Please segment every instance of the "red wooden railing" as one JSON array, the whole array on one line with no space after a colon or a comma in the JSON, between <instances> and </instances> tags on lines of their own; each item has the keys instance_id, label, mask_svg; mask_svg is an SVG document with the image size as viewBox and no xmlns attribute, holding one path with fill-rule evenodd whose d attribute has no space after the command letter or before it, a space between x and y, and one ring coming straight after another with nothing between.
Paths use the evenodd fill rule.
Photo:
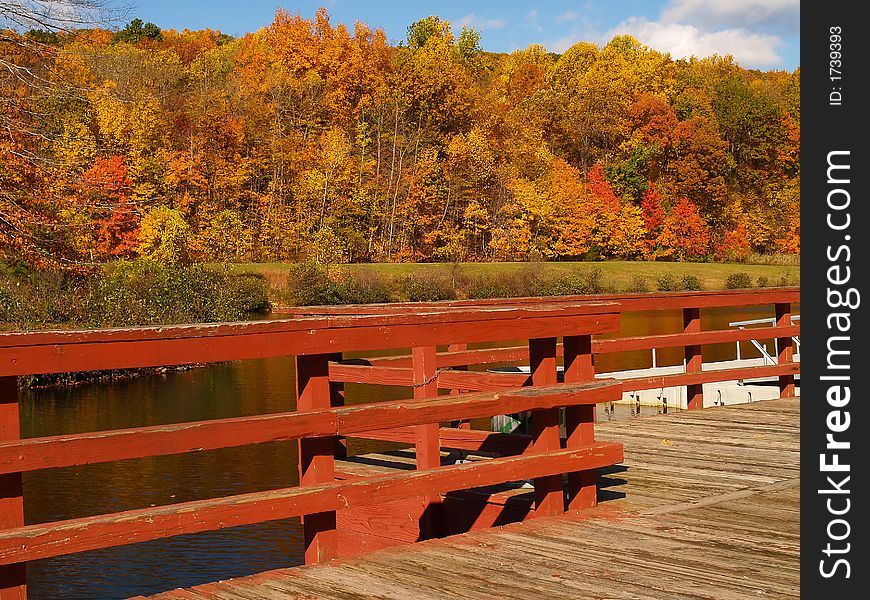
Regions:
<instances>
[{"instance_id":1,"label":"red wooden railing","mask_svg":"<svg viewBox=\"0 0 870 600\"><path fill-rule=\"evenodd\" d=\"M593 340L590 352L594 355L682 347L685 355L685 370L681 373L620 379L626 392L686 385L689 410L703 407L702 387L704 383L759 378L778 377L782 396L794 396L794 380L800 365L793 362L792 336L799 336L800 326L791 320L791 306L799 301L799 288L777 288L761 290L738 290L723 292L701 292L555 297L543 299L525 298L505 300L462 301L447 303L430 303L424 306L448 306L459 308L530 304L542 300L555 305L571 305L580 301L617 302L621 313L682 310L684 330L674 333ZM468 365L529 361L529 350L523 346L510 348L455 349L436 354L437 386L441 389L472 391L515 387L531 384L531 378L523 374L489 373L466 371ZM711 370L703 370L701 347L706 345L777 338L778 364ZM333 381L395 385L411 385L410 356L388 356L365 359L365 364L331 364L330 375ZM701 309L771 305L777 322L771 327L701 331ZM293 308L293 312L302 315L373 314L411 305L381 305ZM561 355L564 349L559 345L556 352ZM594 374L590 365L590 377Z\"/></svg>"},{"instance_id":2,"label":"red wooden railing","mask_svg":"<svg viewBox=\"0 0 870 600\"><path fill-rule=\"evenodd\" d=\"M300 316L284 321L86 331L0 333L0 600L26 597L25 563L31 560L209 530L298 516L302 517L306 563L327 560L340 553L336 514L371 505L390 505L404 498L420 498L420 538L431 537L455 530L441 520L447 492L521 479L534 479L534 513L549 515L595 505L595 469L621 461L621 445L594 441L594 404L619 399L623 391L682 385L690 387L690 408L701 407L699 394L703 382L778 376L782 395L792 395L799 365L792 362L791 338L800 332L791 321L791 305L799 301L798 289L779 290L631 295L296 309ZM19 440L17 375L161 366L276 357L296 356L297 410L282 413ZM246 445L299 439L300 484L296 487L49 523L24 525L21 474L28 471ZM358 477L336 472L335 461L343 436L399 441L415 445L417 470ZM686 372L665 376L595 381L594 355L664 347L685 347ZM770 337L779 339L778 364L711 371L704 370L699 349L704 345ZM702 331L699 312L710 307L774 305L776 325L750 330ZM660 335L605 339L591 337L617 331L620 312L682 309L684 330ZM413 392L409 399L344 407L343 381L408 386ZM467 429L469 419L525 411L532 411L532 435L498 434ZM496 458L441 467L441 448L491 451ZM529 362L531 375L507 375L465 370L466 366L511 361ZM342 364L346 353L409 348L408 355L370 358L363 364ZM529 340L526 347L468 349L470 344ZM557 384L557 357L564 357L564 384ZM559 408L565 407L565 438L560 437ZM438 396L438 389L452 390L453 396ZM568 473L567 492L562 487L562 473Z\"/></svg>"},{"instance_id":3,"label":"red wooden railing","mask_svg":"<svg viewBox=\"0 0 870 600\"><path fill-rule=\"evenodd\" d=\"M446 532L439 520L439 506L446 492L529 478L534 479L535 512L554 515L568 508L590 507L595 503L594 469L622 460L622 445L593 440L594 404L620 398L623 386L614 380L592 382L592 335L617 330L619 303L586 300L574 302L526 302L497 306L421 306L412 314L379 310L380 314L310 316L283 321L87 331L0 333L0 599L26 597L25 565L27 561L161 538L297 516L302 516L306 562L320 562L338 554L336 512L418 496L424 501L420 525L422 538ZM297 410L283 413L26 439L19 439L17 375L147 367L275 357L296 356ZM294 439L299 439L300 486L48 523L24 525L21 474L28 471L229 447ZM446 397L437 395L439 372L437 344L457 349L472 343L529 339L527 357L532 364L531 388L490 390ZM408 363L413 399L344 407L340 382L330 380L330 364L347 352L410 347ZM438 424L530 410L535 431L517 452L468 464L441 466L440 449L444 441L456 445ZM337 478L334 461L339 436L382 437L391 431L409 432L416 447L417 470L359 478ZM459 446L479 449L504 438L455 429L466 437ZM566 371L564 384L556 385L557 340L561 336ZM567 440L560 440L559 407L566 407ZM561 473L569 473L567 497L563 495Z\"/></svg>"}]
</instances>

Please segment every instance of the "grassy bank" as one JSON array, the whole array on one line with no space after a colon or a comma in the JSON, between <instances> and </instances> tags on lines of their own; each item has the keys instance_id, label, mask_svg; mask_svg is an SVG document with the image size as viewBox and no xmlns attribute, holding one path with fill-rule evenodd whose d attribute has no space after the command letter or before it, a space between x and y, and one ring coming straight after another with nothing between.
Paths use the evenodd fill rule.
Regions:
<instances>
[{"instance_id":1,"label":"grassy bank","mask_svg":"<svg viewBox=\"0 0 870 600\"><path fill-rule=\"evenodd\" d=\"M262 276L223 269L206 268L201 265L167 265L141 260L116 262L99 271L86 275L15 268L0 263L0 329L13 330L80 327L110 327L241 320L269 312L268 285Z\"/></svg>"},{"instance_id":2,"label":"grassy bank","mask_svg":"<svg viewBox=\"0 0 870 600\"><path fill-rule=\"evenodd\" d=\"M742 287L799 285L799 264L660 263L656 262L532 263L387 264L354 264L325 267L312 264L255 263L165 266L145 261L120 261L88 276L19 270L0 264L0 329L29 329L119 326L242 320L266 313L271 305L303 305L448 300L454 299L687 290L712 290Z\"/></svg>"},{"instance_id":3,"label":"grassy bank","mask_svg":"<svg viewBox=\"0 0 870 600\"><path fill-rule=\"evenodd\" d=\"M613 261L590 263L466 263L450 264L360 264L336 265L328 268L302 264L268 263L241 263L227 266L232 272L261 275L270 285L270 300L277 305L326 304L438 300L497 297L689 290L711 290L748 287L791 286L800 284L800 269L796 259L789 264L687 263Z\"/></svg>"}]
</instances>

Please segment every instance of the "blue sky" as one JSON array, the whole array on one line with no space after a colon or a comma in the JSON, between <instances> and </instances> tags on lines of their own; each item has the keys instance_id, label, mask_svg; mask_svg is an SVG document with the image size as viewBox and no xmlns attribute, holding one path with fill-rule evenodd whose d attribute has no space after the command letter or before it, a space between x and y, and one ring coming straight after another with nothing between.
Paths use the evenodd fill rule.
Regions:
<instances>
[{"instance_id":1,"label":"blue sky","mask_svg":"<svg viewBox=\"0 0 870 600\"><path fill-rule=\"evenodd\" d=\"M481 32L484 50L508 52L538 42L554 52L561 52L580 40L605 43L617 33L630 33L650 47L670 53L675 58L730 53L745 68L794 70L799 64L799 0L594 0L579 2L536 2L508 0L459 1L455 0L390 2L381 0L362 1L344 0L296 1L260 0L223 1L209 0L138 0L131 14L165 28L184 29L213 28L235 36L254 31L270 23L278 6L310 18L321 4L329 10L333 23L352 24L356 19L385 30L389 39L395 42L404 39L407 25L433 13L452 22L457 30L464 24L472 25Z\"/></svg>"}]
</instances>

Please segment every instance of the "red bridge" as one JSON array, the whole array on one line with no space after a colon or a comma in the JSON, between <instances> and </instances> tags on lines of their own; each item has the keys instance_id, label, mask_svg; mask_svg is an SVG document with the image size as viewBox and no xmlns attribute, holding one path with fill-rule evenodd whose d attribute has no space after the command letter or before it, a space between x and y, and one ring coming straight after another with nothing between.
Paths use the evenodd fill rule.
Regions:
<instances>
[{"instance_id":1,"label":"red bridge","mask_svg":"<svg viewBox=\"0 0 870 600\"><path fill-rule=\"evenodd\" d=\"M733 409L699 411L706 419L671 415L644 421L654 437L673 426L672 438L692 440L685 427L704 432L685 459L707 461L707 468L686 469L666 460L659 480L628 477L620 509L595 508L605 485L595 477L656 470L656 458L668 456L666 432L661 447L648 448L649 433L636 437L616 423L606 424L607 441L595 437L595 405L621 399L623 391L687 385L690 410L703 407L703 383L777 376L782 398L794 396L799 363L793 362L792 338L800 333L791 319L791 306L799 301L799 290L786 288L760 291L672 293L298 309L296 317L277 321L83 331L7 333L0 336L0 599L26 598L26 561L168 537L301 516L307 565L360 554L342 562L357 575L342 575L341 566L305 567L182 593L178 597L230 597L247 585L247 597L353 596L354 579L394 590L384 597L450 596L450 586L464 582L462 570L438 589L434 572L428 585L395 561L445 552L428 541L400 554L387 547L443 537L460 564L464 539L499 546L499 531L483 529L534 518L537 534L522 544L540 544L549 527L569 527L576 542L607 548L625 533L590 534L584 523L619 513L644 514L656 509L640 500L658 495L677 502L704 503L703 491L740 497L794 491L798 405L792 400L763 411L764 402L748 405L735 422ZM19 440L17 375L151 367L277 357L295 356L297 401L283 413ZM299 439L300 486L49 523L24 524L21 472L254 444ZM686 366L683 373L630 379L595 379L594 355L665 347L684 347ZM705 371L701 346L752 339L778 339L777 364ZM774 326L745 330L702 331L699 313L706 308L769 305L777 318ZM620 316L630 311L683 310L684 329L660 335L600 339L594 336L618 331ZM771 435L781 447L757 447L758 457L776 451L767 464L761 458L725 475L712 447L716 437L740 451L760 442L749 434L739 440L741 428ZM393 453L378 467L365 466L346 454L345 437L397 441L413 445L413 452ZM344 406L343 382L408 386L413 392L407 400ZM528 411L531 415L530 435L471 430L469 420ZM471 365L527 361L530 375L466 370ZM379 571L380 559L411 578L408 587L400 589ZM347 352L406 350L406 354L344 362ZM618 576L587 590L589 597L616 592ZM569 560L570 548L550 543L553 563ZM762 588L795 592L795 581L778 579ZM488 344L528 339L525 347L489 348ZM646 453L636 465L628 464L635 445ZM445 450L462 450L465 460L456 465ZM560 595L542 583L528 592ZM571 583L564 597L585 597ZM510 482L534 481L532 491ZM565 371L561 383L556 370L560 357ZM782 572L779 563L768 561L773 572ZM634 489L641 504L631 505Z\"/></svg>"}]
</instances>

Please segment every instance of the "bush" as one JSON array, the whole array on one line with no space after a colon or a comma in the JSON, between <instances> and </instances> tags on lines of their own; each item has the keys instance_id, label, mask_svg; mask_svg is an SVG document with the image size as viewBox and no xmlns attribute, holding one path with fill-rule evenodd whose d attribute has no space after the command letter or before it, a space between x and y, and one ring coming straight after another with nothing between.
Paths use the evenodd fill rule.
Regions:
<instances>
[{"instance_id":1,"label":"bush","mask_svg":"<svg viewBox=\"0 0 870 600\"><path fill-rule=\"evenodd\" d=\"M767 277L765 276L759 276L756 283L757 287L769 287L769 281Z\"/></svg>"},{"instance_id":2,"label":"bush","mask_svg":"<svg viewBox=\"0 0 870 600\"><path fill-rule=\"evenodd\" d=\"M62 272L49 271L5 270L0 275L0 323L6 323L20 329L30 329L76 322L86 321L93 301L93 296L84 277Z\"/></svg>"},{"instance_id":3,"label":"bush","mask_svg":"<svg viewBox=\"0 0 870 600\"><path fill-rule=\"evenodd\" d=\"M594 268L585 270L559 274L542 282L539 291L539 295L546 296L575 295L587 295L607 293L614 290L603 282L603 275L601 269Z\"/></svg>"},{"instance_id":4,"label":"bush","mask_svg":"<svg viewBox=\"0 0 870 600\"><path fill-rule=\"evenodd\" d=\"M516 296L515 281L507 274L484 274L471 278L467 284L466 293L467 297L471 299L506 298ZM528 294L519 294L522 295L530 295Z\"/></svg>"},{"instance_id":5,"label":"bush","mask_svg":"<svg viewBox=\"0 0 870 600\"><path fill-rule=\"evenodd\" d=\"M215 320L244 320L254 314L263 314L268 313L271 307L268 297L268 286L264 277L258 274L250 273L242 273L238 274L226 274L223 285L218 285L217 293L210 307L210 311Z\"/></svg>"},{"instance_id":6,"label":"bush","mask_svg":"<svg viewBox=\"0 0 870 600\"><path fill-rule=\"evenodd\" d=\"M456 299L456 292L451 278L446 276L432 273L417 273L406 276L398 281L398 295L401 301L420 302L442 301Z\"/></svg>"},{"instance_id":7,"label":"bush","mask_svg":"<svg viewBox=\"0 0 870 600\"><path fill-rule=\"evenodd\" d=\"M385 277L375 273L365 273L358 275L338 272L330 275L327 267L313 262L305 262L294 265L288 274L285 292L287 299L292 305L303 306L380 303L393 301Z\"/></svg>"},{"instance_id":8,"label":"bush","mask_svg":"<svg viewBox=\"0 0 870 600\"><path fill-rule=\"evenodd\" d=\"M268 286L260 275L213 271L200 266L169 266L145 260L115 262L103 271L84 276L60 272L35 271L24 276L0 275L0 321L22 329L34 329L49 326L119 326L207 322L245 319L256 313L269 311Z\"/></svg>"},{"instance_id":9,"label":"bush","mask_svg":"<svg viewBox=\"0 0 870 600\"><path fill-rule=\"evenodd\" d=\"M369 304L390 302L392 298L390 290L386 280L382 275L371 272L365 272L358 274L342 276L337 283L337 295L341 304Z\"/></svg>"},{"instance_id":10,"label":"bush","mask_svg":"<svg viewBox=\"0 0 870 600\"><path fill-rule=\"evenodd\" d=\"M800 276L799 272L795 274L788 270L778 281L776 285L780 287L791 287L800 285Z\"/></svg>"},{"instance_id":11,"label":"bush","mask_svg":"<svg viewBox=\"0 0 870 600\"><path fill-rule=\"evenodd\" d=\"M341 293L338 285L330 279L327 268L312 261L295 264L289 271L287 278L286 293L291 304L297 306L312 306L341 304Z\"/></svg>"},{"instance_id":12,"label":"bush","mask_svg":"<svg viewBox=\"0 0 870 600\"><path fill-rule=\"evenodd\" d=\"M681 280L682 288L686 290L694 291L698 291L704 289L701 280L697 276L693 275L684 275Z\"/></svg>"},{"instance_id":13,"label":"bush","mask_svg":"<svg viewBox=\"0 0 870 600\"><path fill-rule=\"evenodd\" d=\"M474 299L522 297L538 295L550 295L540 291L541 281L537 271L530 267L524 267L513 272L505 272L494 274L481 274L470 278L466 284L466 296Z\"/></svg>"},{"instance_id":14,"label":"bush","mask_svg":"<svg viewBox=\"0 0 870 600\"><path fill-rule=\"evenodd\" d=\"M650 289L647 280L643 277L635 274L626 286L625 288L625 292L630 293L646 293L650 291Z\"/></svg>"},{"instance_id":15,"label":"bush","mask_svg":"<svg viewBox=\"0 0 870 600\"><path fill-rule=\"evenodd\" d=\"M680 291L682 288L679 280L672 274L668 273L658 277L656 283L656 287L658 291Z\"/></svg>"},{"instance_id":16,"label":"bush","mask_svg":"<svg viewBox=\"0 0 870 600\"><path fill-rule=\"evenodd\" d=\"M728 276L726 280L726 289L736 289L751 288L753 285L751 276L745 272L737 272Z\"/></svg>"},{"instance_id":17,"label":"bush","mask_svg":"<svg viewBox=\"0 0 870 600\"><path fill-rule=\"evenodd\" d=\"M772 254L764 254L752 253L745 260L746 264L763 265L790 266L800 266L800 254L782 254L778 253Z\"/></svg>"},{"instance_id":18,"label":"bush","mask_svg":"<svg viewBox=\"0 0 870 600\"><path fill-rule=\"evenodd\" d=\"M145 260L117 262L95 285L96 298L92 308L91 321L98 325L162 324L211 322L243 319L254 313L263 313L269 311L268 288L263 276L247 273L239 274L209 270L199 265L185 266L175 265L171 266Z\"/></svg>"}]
</instances>

